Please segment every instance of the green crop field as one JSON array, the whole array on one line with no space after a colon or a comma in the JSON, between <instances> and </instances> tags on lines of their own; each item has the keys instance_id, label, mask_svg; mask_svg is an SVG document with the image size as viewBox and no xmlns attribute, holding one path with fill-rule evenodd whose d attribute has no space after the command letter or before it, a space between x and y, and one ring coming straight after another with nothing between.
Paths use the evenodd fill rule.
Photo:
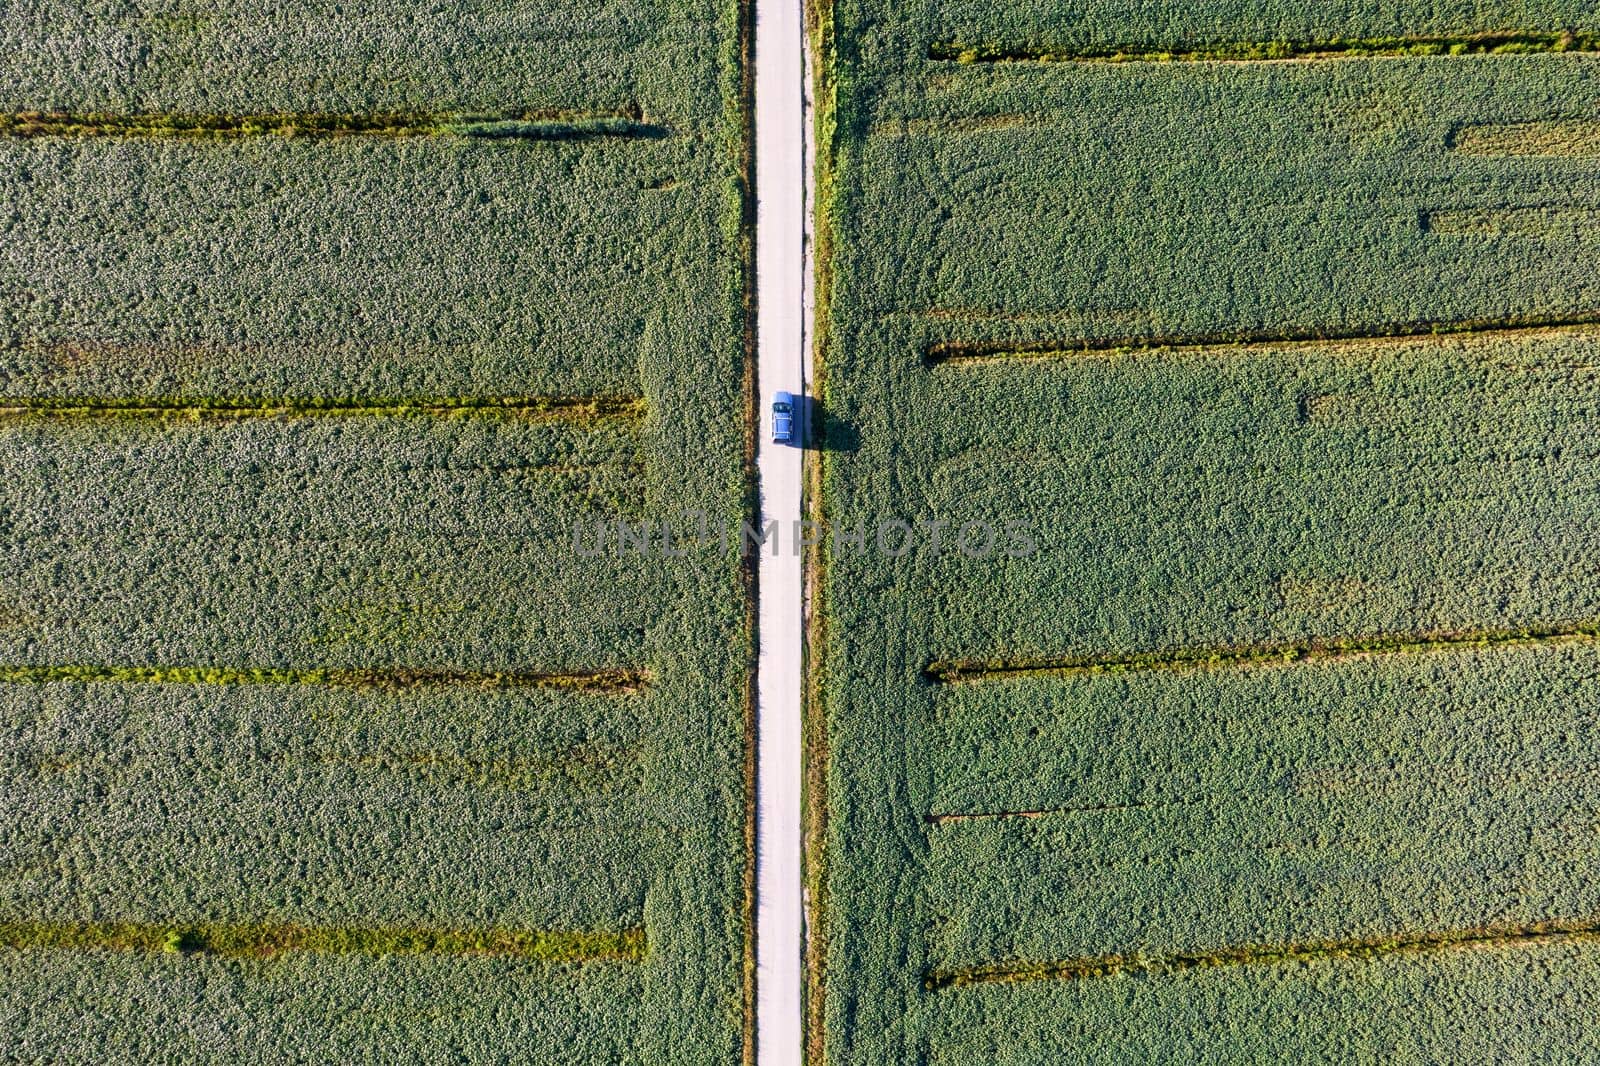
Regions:
<instances>
[{"instance_id":1,"label":"green crop field","mask_svg":"<svg viewBox=\"0 0 1600 1066\"><path fill-rule=\"evenodd\" d=\"M1595 1062L1600 985L1600 596L1600 19L1580 2L1363 2L841 0L825 11L822 515L835 527L897 519L918 529L910 549L826 548L813 808L827 820L811 856L817 927L812 1046L828 1064Z\"/></svg>"},{"instance_id":2,"label":"green crop field","mask_svg":"<svg viewBox=\"0 0 1600 1066\"><path fill-rule=\"evenodd\" d=\"M573 528L668 519L683 509L734 522L746 506L743 10L730 0L313 3L21 0L0 17L0 781L0 1060L23 1063L737 1063L745 1050L747 601L734 550L701 544L679 563L577 548Z\"/></svg>"}]
</instances>

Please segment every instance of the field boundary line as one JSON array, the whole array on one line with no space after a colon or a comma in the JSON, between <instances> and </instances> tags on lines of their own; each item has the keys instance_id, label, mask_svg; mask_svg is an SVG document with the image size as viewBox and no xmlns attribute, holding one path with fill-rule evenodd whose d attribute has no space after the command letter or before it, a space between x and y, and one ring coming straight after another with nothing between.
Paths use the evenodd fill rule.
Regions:
<instances>
[{"instance_id":1,"label":"field boundary line","mask_svg":"<svg viewBox=\"0 0 1600 1066\"><path fill-rule=\"evenodd\" d=\"M0 685L85 683L89 684L253 686L306 686L402 692L438 688L490 690L548 689L601 694L620 694L642 691L650 686L652 677L646 670L615 669L575 672L502 672L412 668L323 668L319 669L66 664L62 665L0 665Z\"/></svg>"},{"instance_id":2,"label":"field boundary line","mask_svg":"<svg viewBox=\"0 0 1600 1066\"><path fill-rule=\"evenodd\" d=\"M1421 58L1496 55L1532 55L1600 52L1600 34L1580 33L1569 30L1528 30L1506 29L1466 35L1423 35L1392 37L1358 37L1317 40L1257 40L1205 44L1180 42L1167 47L1124 45L1095 48L1022 44L992 44L936 40L927 46L927 60L968 64L1026 63L1049 64L1120 64L1300 62L1366 58Z\"/></svg>"},{"instance_id":3,"label":"field boundary line","mask_svg":"<svg viewBox=\"0 0 1600 1066\"><path fill-rule=\"evenodd\" d=\"M615 931L551 931L496 927L452 928L401 925L360 927L284 924L91 922L41 922L12 921L0 923L0 950L40 950L113 951L206 956L234 959L265 959L288 954L383 956L388 955L478 957L559 963L603 961L643 962L647 956L646 932L641 926Z\"/></svg>"},{"instance_id":4,"label":"field boundary line","mask_svg":"<svg viewBox=\"0 0 1600 1066\"><path fill-rule=\"evenodd\" d=\"M0 138L224 140L260 137L291 139L400 139L450 137L475 139L568 142L606 138L658 139L671 135L667 127L649 122L637 106L608 111L510 110L482 112L371 112L145 113L18 111L0 113Z\"/></svg>"},{"instance_id":5,"label":"field boundary line","mask_svg":"<svg viewBox=\"0 0 1600 1066\"><path fill-rule=\"evenodd\" d=\"M949 340L933 342L924 348L924 362L930 368L1066 358L1084 355L1113 355L1163 351L1200 352L1242 349L1305 348L1458 340L1479 337L1539 337L1584 332L1600 323L1600 310L1555 316L1522 315L1499 318L1407 323L1350 330L1251 330L1231 332L1053 339L1030 342Z\"/></svg>"},{"instance_id":6,"label":"field boundary line","mask_svg":"<svg viewBox=\"0 0 1600 1066\"><path fill-rule=\"evenodd\" d=\"M966 684L1015 677L1073 677L1142 672L1179 671L1328 662L1385 655L1414 654L1476 648L1547 646L1600 642L1600 619L1522 629L1489 629L1344 636L1280 642L1193 647L1168 650L1010 660L936 660L925 667L925 678L936 684Z\"/></svg>"},{"instance_id":7,"label":"field boundary line","mask_svg":"<svg viewBox=\"0 0 1600 1066\"><path fill-rule=\"evenodd\" d=\"M1287 944L1228 947L1202 952L1084 956L1044 963L1005 962L952 970L930 969L924 976L925 987L933 991L988 984L1012 984L1052 980L1081 980L1127 974L1162 976L1203 969L1334 960L1361 960L1472 948L1501 947L1550 942L1600 941L1600 918L1557 920L1520 924L1502 924L1433 932L1399 933L1384 937L1318 940Z\"/></svg>"},{"instance_id":8,"label":"field boundary line","mask_svg":"<svg viewBox=\"0 0 1600 1066\"><path fill-rule=\"evenodd\" d=\"M642 420L647 410L644 398L617 396L536 396L377 398L77 397L34 397L0 396L0 422L23 419L78 420L158 420L231 421L257 419L309 418L498 417L544 422L575 423Z\"/></svg>"}]
</instances>

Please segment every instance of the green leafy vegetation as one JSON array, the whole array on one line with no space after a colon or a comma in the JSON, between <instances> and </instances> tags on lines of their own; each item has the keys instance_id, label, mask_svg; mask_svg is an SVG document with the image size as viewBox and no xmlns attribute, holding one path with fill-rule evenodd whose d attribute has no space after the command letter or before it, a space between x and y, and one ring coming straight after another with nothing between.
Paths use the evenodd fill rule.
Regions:
<instances>
[{"instance_id":1,"label":"green leafy vegetation","mask_svg":"<svg viewBox=\"0 0 1600 1066\"><path fill-rule=\"evenodd\" d=\"M295 4L25 0L0 23L0 680L0 1059L124 1063L330 1062L735 1065L745 1045L748 598L734 546L698 544L677 560L576 552L574 527L601 522L734 525L747 505L743 8L730 0Z\"/></svg>"},{"instance_id":2,"label":"green leafy vegetation","mask_svg":"<svg viewBox=\"0 0 1600 1066\"><path fill-rule=\"evenodd\" d=\"M1595 11L1582 3L1158 2L935 0L914 11L874 0L829 8L827 155L821 516L837 527L894 516L922 530L919 549L900 554L823 547L821 683L826 832L814 902L824 988L816 1066L1216 1062L1590 1062L1600 1051L1588 1019L1600 1001L1594 832L1598 596L1586 562L1600 552L1600 350L1593 114ZM1033 551L957 551L962 529L1026 529Z\"/></svg>"},{"instance_id":3,"label":"green leafy vegetation","mask_svg":"<svg viewBox=\"0 0 1600 1066\"><path fill-rule=\"evenodd\" d=\"M1465 124L1451 132L1449 142L1453 149L1466 155L1507 156L1588 157L1600 154L1600 120L1590 119L1558 119L1490 124Z\"/></svg>"}]
</instances>

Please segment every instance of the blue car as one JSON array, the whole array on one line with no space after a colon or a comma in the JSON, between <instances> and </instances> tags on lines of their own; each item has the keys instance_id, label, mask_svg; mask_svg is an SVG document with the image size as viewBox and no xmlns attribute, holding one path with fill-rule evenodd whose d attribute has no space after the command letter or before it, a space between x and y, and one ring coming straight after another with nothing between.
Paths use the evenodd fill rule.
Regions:
<instances>
[{"instance_id":1,"label":"blue car","mask_svg":"<svg viewBox=\"0 0 1600 1066\"><path fill-rule=\"evenodd\" d=\"M773 444L790 445L796 443L796 425L795 421L797 402L795 396L789 392L779 391L775 395L772 407Z\"/></svg>"}]
</instances>

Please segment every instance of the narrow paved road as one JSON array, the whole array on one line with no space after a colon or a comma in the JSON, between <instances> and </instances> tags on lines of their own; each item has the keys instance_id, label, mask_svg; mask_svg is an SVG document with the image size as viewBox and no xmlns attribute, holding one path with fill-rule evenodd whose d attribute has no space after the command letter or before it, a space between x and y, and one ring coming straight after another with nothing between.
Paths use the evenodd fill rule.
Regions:
<instances>
[{"instance_id":1,"label":"narrow paved road","mask_svg":"<svg viewBox=\"0 0 1600 1066\"><path fill-rule=\"evenodd\" d=\"M757 1063L761 1066L800 1066L803 1059L802 1010L802 660L803 605L802 560L794 542L795 524L801 516L802 449L771 444L771 398L774 390L805 392L810 297L807 235L809 162L803 0L757 0L756 52L756 158L759 381L763 412L758 460L763 520L778 522L776 555L768 544L760 563L757 806Z\"/></svg>"}]
</instances>

